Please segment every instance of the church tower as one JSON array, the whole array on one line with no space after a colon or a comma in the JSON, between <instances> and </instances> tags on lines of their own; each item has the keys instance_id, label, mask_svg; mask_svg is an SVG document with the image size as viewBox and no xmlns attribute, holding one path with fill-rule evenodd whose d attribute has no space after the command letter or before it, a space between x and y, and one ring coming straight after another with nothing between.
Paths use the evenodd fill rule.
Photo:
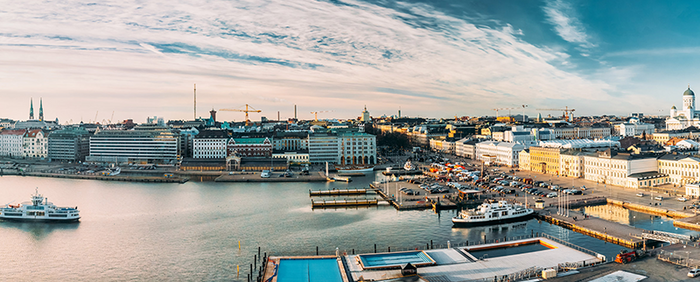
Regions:
<instances>
[{"instance_id":1,"label":"church tower","mask_svg":"<svg viewBox=\"0 0 700 282\"><path fill-rule=\"evenodd\" d=\"M43 106L43 100L44 99L40 98L40 104L39 115L39 119L40 121L44 121Z\"/></svg>"},{"instance_id":2,"label":"church tower","mask_svg":"<svg viewBox=\"0 0 700 282\"><path fill-rule=\"evenodd\" d=\"M32 120L34 119L33 101L33 99L30 98L30 108L29 119Z\"/></svg>"},{"instance_id":3,"label":"church tower","mask_svg":"<svg viewBox=\"0 0 700 282\"><path fill-rule=\"evenodd\" d=\"M693 119L695 116L694 111L695 113L695 96L693 91L688 87L688 88L683 94L683 110L686 114L688 119Z\"/></svg>"}]
</instances>

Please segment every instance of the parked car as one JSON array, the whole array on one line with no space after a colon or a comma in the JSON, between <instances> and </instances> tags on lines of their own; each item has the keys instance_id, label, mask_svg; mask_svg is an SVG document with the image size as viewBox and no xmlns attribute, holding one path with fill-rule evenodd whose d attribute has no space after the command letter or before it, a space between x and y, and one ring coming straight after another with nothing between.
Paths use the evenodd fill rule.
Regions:
<instances>
[{"instance_id":1,"label":"parked car","mask_svg":"<svg viewBox=\"0 0 700 282\"><path fill-rule=\"evenodd\" d=\"M550 198L557 197L557 193L553 192L552 192L548 194L547 195L546 197Z\"/></svg>"},{"instance_id":2,"label":"parked car","mask_svg":"<svg viewBox=\"0 0 700 282\"><path fill-rule=\"evenodd\" d=\"M637 193L636 196L639 197L644 197L645 196L644 193Z\"/></svg>"},{"instance_id":3,"label":"parked car","mask_svg":"<svg viewBox=\"0 0 700 282\"><path fill-rule=\"evenodd\" d=\"M653 198L656 200L661 201L663 200L663 197L659 196L657 196Z\"/></svg>"},{"instance_id":4,"label":"parked car","mask_svg":"<svg viewBox=\"0 0 700 282\"><path fill-rule=\"evenodd\" d=\"M688 272L687 276L690 277L696 277L700 275L700 269L692 269Z\"/></svg>"},{"instance_id":5,"label":"parked car","mask_svg":"<svg viewBox=\"0 0 700 282\"><path fill-rule=\"evenodd\" d=\"M676 199L681 202L686 202L687 200L687 199L683 197L680 197Z\"/></svg>"}]
</instances>

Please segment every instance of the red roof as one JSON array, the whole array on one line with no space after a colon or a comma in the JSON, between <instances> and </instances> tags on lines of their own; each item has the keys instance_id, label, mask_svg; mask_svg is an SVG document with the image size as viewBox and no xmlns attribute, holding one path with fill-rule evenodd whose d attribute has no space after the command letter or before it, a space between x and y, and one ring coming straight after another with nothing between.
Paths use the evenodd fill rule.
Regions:
<instances>
[{"instance_id":1,"label":"red roof","mask_svg":"<svg viewBox=\"0 0 700 282\"><path fill-rule=\"evenodd\" d=\"M11 130L2 130L0 133L0 135L23 135L27 132L26 131L25 129L15 129Z\"/></svg>"},{"instance_id":2,"label":"red roof","mask_svg":"<svg viewBox=\"0 0 700 282\"><path fill-rule=\"evenodd\" d=\"M39 132L43 132L42 131L41 129L33 129L35 130L31 130L27 133L27 137L31 137L32 138L36 137L36 136Z\"/></svg>"}]
</instances>

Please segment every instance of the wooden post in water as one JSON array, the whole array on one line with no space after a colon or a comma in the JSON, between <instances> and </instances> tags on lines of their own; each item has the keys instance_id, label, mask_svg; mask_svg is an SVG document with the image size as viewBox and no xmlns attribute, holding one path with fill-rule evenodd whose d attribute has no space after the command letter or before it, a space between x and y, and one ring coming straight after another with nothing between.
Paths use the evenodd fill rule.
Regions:
<instances>
[{"instance_id":1,"label":"wooden post in water","mask_svg":"<svg viewBox=\"0 0 700 282\"><path fill-rule=\"evenodd\" d=\"M388 252L391 252L390 245L388 248Z\"/></svg>"},{"instance_id":2,"label":"wooden post in water","mask_svg":"<svg viewBox=\"0 0 700 282\"><path fill-rule=\"evenodd\" d=\"M433 249L433 240L431 240L430 243L430 249Z\"/></svg>"},{"instance_id":3,"label":"wooden post in water","mask_svg":"<svg viewBox=\"0 0 700 282\"><path fill-rule=\"evenodd\" d=\"M317 245L316 247L316 254L318 257L319 254L319 250Z\"/></svg>"},{"instance_id":4,"label":"wooden post in water","mask_svg":"<svg viewBox=\"0 0 700 282\"><path fill-rule=\"evenodd\" d=\"M378 245L374 244L374 253L377 253L377 246Z\"/></svg>"},{"instance_id":5,"label":"wooden post in water","mask_svg":"<svg viewBox=\"0 0 700 282\"><path fill-rule=\"evenodd\" d=\"M258 259L262 257L260 255L261 253L261 247L258 247L258 253L257 257Z\"/></svg>"}]
</instances>

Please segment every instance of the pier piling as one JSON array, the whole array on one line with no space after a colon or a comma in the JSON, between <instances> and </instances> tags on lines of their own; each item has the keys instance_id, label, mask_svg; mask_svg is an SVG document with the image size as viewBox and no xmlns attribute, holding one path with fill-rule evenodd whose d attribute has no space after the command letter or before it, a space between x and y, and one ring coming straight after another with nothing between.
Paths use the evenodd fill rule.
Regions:
<instances>
[{"instance_id":1,"label":"pier piling","mask_svg":"<svg viewBox=\"0 0 700 282\"><path fill-rule=\"evenodd\" d=\"M374 244L374 253L377 253L377 246L378 245Z\"/></svg>"},{"instance_id":2,"label":"pier piling","mask_svg":"<svg viewBox=\"0 0 700 282\"><path fill-rule=\"evenodd\" d=\"M319 255L319 249L317 245L316 248L316 255Z\"/></svg>"}]
</instances>

